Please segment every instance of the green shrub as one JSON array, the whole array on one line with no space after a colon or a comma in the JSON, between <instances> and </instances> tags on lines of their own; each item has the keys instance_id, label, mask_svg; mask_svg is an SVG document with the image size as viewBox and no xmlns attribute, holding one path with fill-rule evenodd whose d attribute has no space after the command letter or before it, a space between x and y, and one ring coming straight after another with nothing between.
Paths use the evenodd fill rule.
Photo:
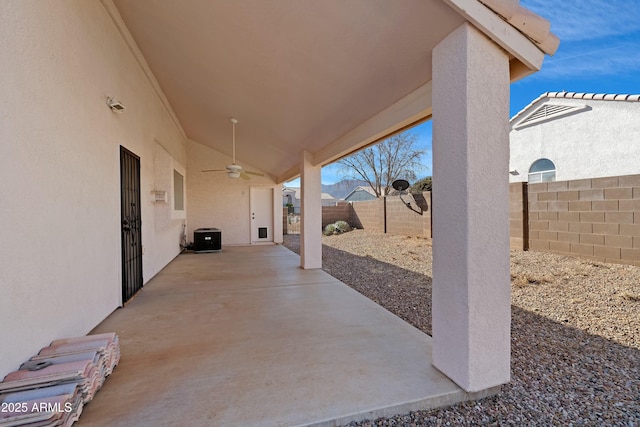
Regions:
<instances>
[{"instance_id":1,"label":"green shrub","mask_svg":"<svg viewBox=\"0 0 640 427\"><path fill-rule=\"evenodd\" d=\"M421 193L427 191L432 191L432 177L426 177L414 183L409 189L410 193Z\"/></svg>"},{"instance_id":2,"label":"green shrub","mask_svg":"<svg viewBox=\"0 0 640 427\"><path fill-rule=\"evenodd\" d=\"M351 231L351 228L347 222L345 221L339 220L341 221L338 221L334 224L336 232L341 233Z\"/></svg>"},{"instance_id":3,"label":"green shrub","mask_svg":"<svg viewBox=\"0 0 640 427\"><path fill-rule=\"evenodd\" d=\"M335 223L327 225L324 229L323 234L327 236L344 233L352 230L352 227L345 221L340 220Z\"/></svg>"},{"instance_id":4,"label":"green shrub","mask_svg":"<svg viewBox=\"0 0 640 427\"><path fill-rule=\"evenodd\" d=\"M330 224L326 226L323 233L325 236L329 236L335 234L336 230L336 226L334 224Z\"/></svg>"}]
</instances>

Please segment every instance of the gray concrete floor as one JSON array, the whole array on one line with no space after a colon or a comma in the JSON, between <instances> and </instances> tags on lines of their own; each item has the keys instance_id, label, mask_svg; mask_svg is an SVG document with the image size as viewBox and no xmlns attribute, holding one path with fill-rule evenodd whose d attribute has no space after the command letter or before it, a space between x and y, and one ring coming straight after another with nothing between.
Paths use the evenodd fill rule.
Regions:
<instances>
[{"instance_id":1,"label":"gray concrete floor","mask_svg":"<svg viewBox=\"0 0 640 427\"><path fill-rule=\"evenodd\" d=\"M77 426L296 426L301 425L330 426L446 405L491 394L496 390L470 396L431 366L431 338L321 270L302 270L299 266L299 257L285 248L277 246L227 247L220 253L180 255L144 287L141 293L125 308L117 310L92 332L116 331L120 337L122 357L119 365L92 402L86 407Z\"/></svg>"}]
</instances>

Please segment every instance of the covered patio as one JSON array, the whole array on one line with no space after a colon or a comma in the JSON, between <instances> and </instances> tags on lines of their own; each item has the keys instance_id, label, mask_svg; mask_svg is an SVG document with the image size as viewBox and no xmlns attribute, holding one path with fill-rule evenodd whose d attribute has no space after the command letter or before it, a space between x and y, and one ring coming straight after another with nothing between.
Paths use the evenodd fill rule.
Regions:
<instances>
[{"instance_id":1,"label":"covered patio","mask_svg":"<svg viewBox=\"0 0 640 427\"><path fill-rule=\"evenodd\" d=\"M479 393L466 393L431 365L431 338L319 269L307 270L299 268L299 257L281 245L225 248L222 253L181 255L157 275L127 307L116 311L92 332L116 331L120 337L123 354L120 364L93 401L87 406L79 422L79 426L124 425L148 426L163 425L232 425L253 426L340 425L356 420L371 419L446 405L495 393L499 387Z\"/></svg>"},{"instance_id":2,"label":"covered patio","mask_svg":"<svg viewBox=\"0 0 640 427\"><path fill-rule=\"evenodd\" d=\"M518 0L301 1L297 0L190 1L156 0L96 0L42 1L6 0L0 3L0 47L8 59L0 84L7 109L1 116L5 164L0 173L0 198L11 201L0 212L6 227L0 252L4 296L0 301L3 350L0 360L1 376L56 338L83 335L95 328L118 331L122 339L123 364L81 421L87 425L113 416L129 425L193 413L201 423L250 425L270 418L285 426L357 415L380 416L380 408L410 409L417 404L450 403L471 393L490 393L510 380L510 316L508 182L509 84L540 69L546 54L553 54L559 43L546 20L521 7ZM433 119L433 231L433 341L322 273L321 167L421 122ZM301 177L301 249L299 258L274 245L282 242L281 197L282 183ZM200 228L221 228L222 254L176 257ZM47 250L40 263L34 263L33 248ZM122 311L121 307L146 283L146 289ZM235 120L240 120L236 147Z\"/></svg>"}]
</instances>

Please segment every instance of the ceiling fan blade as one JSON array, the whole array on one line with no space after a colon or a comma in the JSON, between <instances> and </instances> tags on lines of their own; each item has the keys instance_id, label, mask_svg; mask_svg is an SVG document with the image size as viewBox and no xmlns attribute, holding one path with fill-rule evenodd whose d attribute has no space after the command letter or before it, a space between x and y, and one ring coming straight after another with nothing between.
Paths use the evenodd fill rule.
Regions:
<instances>
[{"instance_id":1,"label":"ceiling fan blade","mask_svg":"<svg viewBox=\"0 0 640 427\"><path fill-rule=\"evenodd\" d=\"M249 180L250 178L250 176L244 171L240 173L240 177L245 180Z\"/></svg>"},{"instance_id":2,"label":"ceiling fan blade","mask_svg":"<svg viewBox=\"0 0 640 427\"><path fill-rule=\"evenodd\" d=\"M226 168L225 170L203 170L200 172L227 172Z\"/></svg>"},{"instance_id":3,"label":"ceiling fan blade","mask_svg":"<svg viewBox=\"0 0 640 427\"><path fill-rule=\"evenodd\" d=\"M247 171L243 171L244 173L257 176L264 176L264 174L259 172Z\"/></svg>"}]
</instances>

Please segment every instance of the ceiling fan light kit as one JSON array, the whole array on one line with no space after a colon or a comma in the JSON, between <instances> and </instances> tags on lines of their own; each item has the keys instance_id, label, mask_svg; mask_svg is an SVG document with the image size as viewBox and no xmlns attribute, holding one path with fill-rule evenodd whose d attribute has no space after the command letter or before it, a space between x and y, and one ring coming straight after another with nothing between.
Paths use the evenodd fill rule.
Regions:
<instances>
[{"instance_id":1,"label":"ceiling fan light kit","mask_svg":"<svg viewBox=\"0 0 640 427\"><path fill-rule=\"evenodd\" d=\"M265 175L259 172L245 171L243 170L242 166L236 164L235 159L235 126L238 122L238 120L234 118L230 118L230 122L232 123L232 164L226 166L226 169L222 170L204 170L201 172L227 172L227 176L230 178L237 179L237 178L250 179L249 175L262 176Z\"/></svg>"}]
</instances>

